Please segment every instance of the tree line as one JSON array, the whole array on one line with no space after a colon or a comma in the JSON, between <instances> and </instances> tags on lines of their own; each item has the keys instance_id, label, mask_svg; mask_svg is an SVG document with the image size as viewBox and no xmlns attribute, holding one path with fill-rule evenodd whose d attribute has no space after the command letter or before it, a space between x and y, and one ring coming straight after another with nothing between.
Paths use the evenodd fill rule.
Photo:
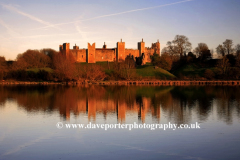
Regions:
<instances>
[{"instance_id":1,"label":"tree line","mask_svg":"<svg viewBox=\"0 0 240 160\"><path fill-rule=\"evenodd\" d=\"M121 62L117 62L105 63L101 65L97 64L76 63L74 57L70 54L69 58L67 58L62 54L52 49L43 49L39 50L28 50L21 54L18 54L15 61L6 61L5 57L0 56L0 80L21 80L34 81L38 80L47 81L58 81L81 80L140 80L143 78L136 74L136 69L137 65L134 59L129 56L126 57L125 61ZM182 35L176 35L172 41L167 42L167 45L161 50L161 56L155 53L151 57L151 61L152 65L162 68L173 73L176 70L187 65L192 64L197 65L200 69L204 69L204 73L203 78L208 79L239 79L240 75L240 44L234 45L232 40L227 39L216 47L216 51L220 58L216 59L213 59L214 50L209 48L206 43L198 43L198 46L192 50L192 44L186 36ZM176 76L180 79L185 79L184 76L180 74ZM201 77L195 77L196 80Z\"/></svg>"},{"instance_id":2,"label":"tree line","mask_svg":"<svg viewBox=\"0 0 240 160\"><path fill-rule=\"evenodd\" d=\"M0 80L7 80L40 81L59 81L82 80L88 80L92 81L101 80L128 80L136 78L136 73L133 71L135 67L135 63L132 58L127 57L124 62L118 63L117 62L111 63L97 64L77 63L74 57L71 53L67 59L63 54L52 49L43 49L41 50L28 50L22 54L18 54L15 61L6 61L5 57L0 57ZM105 70L109 70L107 74Z\"/></svg>"},{"instance_id":3,"label":"tree line","mask_svg":"<svg viewBox=\"0 0 240 160\"><path fill-rule=\"evenodd\" d=\"M189 64L193 64L198 65L199 68L204 68L205 70L204 77L207 79L239 79L240 75L240 44L234 45L232 40L227 39L221 44L216 47L216 52L219 58L213 59L214 50L209 48L206 43L198 43L198 46L192 50L192 44L186 36L182 35L176 35L174 40L167 42L166 46L162 50L161 55L154 54L151 59L153 64L160 67L172 72L180 67L185 66Z\"/></svg>"}]
</instances>

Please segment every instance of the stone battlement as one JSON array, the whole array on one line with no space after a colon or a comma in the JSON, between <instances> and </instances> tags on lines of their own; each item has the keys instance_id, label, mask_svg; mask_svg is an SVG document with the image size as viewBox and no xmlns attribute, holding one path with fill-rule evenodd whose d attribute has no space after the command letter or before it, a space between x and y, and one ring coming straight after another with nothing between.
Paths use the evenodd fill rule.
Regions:
<instances>
[{"instance_id":1,"label":"stone battlement","mask_svg":"<svg viewBox=\"0 0 240 160\"><path fill-rule=\"evenodd\" d=\"M107 48L107 46L104 41L104 44L102 48L95 48L95 43L92 44L88 43L88 48L86 49L80 49L79 46L73 46L73 49L70 49L70 44L68 43L62 43L64 44L59 46L59 50L67 59L71 53L77 62L82 62L93 63L107 61L111 62L116 61L123 61L128 57L126 56L133 57L134 57L134 60L138 58L142 58L142 64L144 64L147 62L151 62L151 60L150 56L154 54L155 53L160 54L160 44L158 40L156 43L152 43L152 47L145 47L145 43L142 38L142 42L138 42L138 48L136 49L129 49L125 48L125 42L122 42L122 40L116 44L116 48Z\"/></svg>"}]
</instances>

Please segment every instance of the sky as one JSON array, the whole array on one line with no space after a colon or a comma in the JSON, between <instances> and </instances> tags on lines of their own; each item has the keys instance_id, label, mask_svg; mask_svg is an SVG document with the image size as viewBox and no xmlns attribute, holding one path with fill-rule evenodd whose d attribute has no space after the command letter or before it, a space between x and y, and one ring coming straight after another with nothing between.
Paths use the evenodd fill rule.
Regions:
<instances>
[{"instance_id":1,"label":"sky","mask_svg":"<svg viewBox=\"0 0 240 160\"><path fill-rule=\"evenodd\" d=\"M122 39L125 43L125 48L133 48L137 49L137 43L144 39L145 47L151 47L151 43L157 42L158 38L161 45L161 49L166 46L167 41L172 41L176 35L185 35L192 44L192 50L200 43L206 43L210 49L215 49L218 45L223 43L227 39L232 39L235 45L240 43L240 0L68 0L0 0L0 56L4 56L8 60L12 60L16 59L17 55L24 52L29 49L34 49L51 48L59 51L59 45L63 43L70 43L70 49L75 44L81 48L87 48L87 44L96 42L96 48L101 48L105 41L108 48L115 48L117 43Z\"/></svg>"}]
</instances>

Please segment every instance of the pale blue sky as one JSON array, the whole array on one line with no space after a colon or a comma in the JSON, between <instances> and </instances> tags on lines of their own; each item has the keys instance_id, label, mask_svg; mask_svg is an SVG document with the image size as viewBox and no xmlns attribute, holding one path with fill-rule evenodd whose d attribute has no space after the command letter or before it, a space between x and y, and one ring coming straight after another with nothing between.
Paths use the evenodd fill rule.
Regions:
<instances>
[{"instance_id":1,"label":"pale blue sky","mask_svg":"<svg viewBox=\"0 0 240 160\"><path fill-rule=\"evenodd\" d=\"M143 38L146 43L146 46L150 46L152 42L160 41L161 45L161 49L166 45L167 41L173 40L176 34L187 36L192 44L193 49L201 42L207 43L210 49L214 49L226 39L232 39L236 45L240 42L240 0L191 0L187 1L175 0L68 0L70 1L62 0L0 0L0 56L4 56L8 59L15 59L18 53L22 53L28 49L34 49L51 48L58 50L59 45L65 42L70 43L71 48L76 43L81 48L87 48L87 42L93 43L96 42L96 47L101 47L105 41L107 46L111 48L116 47L116 42L122 38L126 43L126 48L137 48L137 43Z\"/></svg>"}]
</instances>

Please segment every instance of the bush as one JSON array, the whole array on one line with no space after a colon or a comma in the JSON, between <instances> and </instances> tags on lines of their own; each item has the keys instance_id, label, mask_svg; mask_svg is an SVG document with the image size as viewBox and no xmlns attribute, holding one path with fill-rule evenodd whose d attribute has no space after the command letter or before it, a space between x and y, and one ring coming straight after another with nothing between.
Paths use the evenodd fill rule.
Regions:
<instances>
[{"instance_id":1,"label":"bush","mask_svg":"<svg viewBox=\"0 0 240 160\"><path fill-rule=\"evenodd\" d=\"M169 71L170 70L171 70L173 62L171 57L167 54L163 54L161 57L157 54L155 52L151 58L151 63L154 65Z\"/></svg>"},{"instance_id":2,"label":"bush","mask_svg":"<svg viewBox=\"0 0 240 160\"><path fill-rule=\"evenodd\" d=\"M213 71L209 69L206 69L204 75L204 77L211 80L212 79L214 79L215 75Z\"/></svg>"},{"instance_id":3,"label":"bush","mask_svg":"<svg viewBox=\"0 0 240 160\"><path fill-rule=\"evenodd\" d=\"M37 78L42 80L47 81L53 80L53 78L52 74L44 70L40 70L37 74Z\"/></svg>"},{"instance_id":4,"label":"bush","mask_svg":"<svg viewBox=\"0 0 240 160\"><path fill-rule=\"evenodd\" d=\"M3 73L4 72L0 71L0 80L3 80Z\"/></svg>"},{"instance_id":5,"label":"bush","mask_svg":"<svg viewBox=\"0 0 240 160\"><path fill-rule=\"evenodd\" d=\"M60 54L56 55L55 55L53 59L54 69L55 69L54 73L56 76L60 81L64 81L65 79L65 81L74 79L76 75L75 76L76 72L76 67L72 59L67 58L64 56Z\"/></svg>"},{"instance_id":6,"label":"bush","mask_svg":"<svg viewBox=\"0 0 240 160\"><path fill-rule=\"evenodd\" d=\"M130 61L130 62L129 64L129 60L125 60L125 62L115 62L113 68L113 78L114 76L116 80L133 80L138 79L138 77L136 73L135 65L134 61Z\"/></svg>"},{"instance_id":7,"label":"bush","mask_svg":"<svg viewBox=\"0 0 240 160\"><path fill-rule=\"evenodd\" d=\"M229 73L229 77L233 79L239 79L240 77L240 68L236 67L232 67L231 69L230 67Z\"/></svg>"},{"instance_id":8,"label":"bush","mask_svg":"<svg viewBox=\"0 0 240 160\"><path fill-rule=\"evenodd\" d=\"M77 71L77 75L78 79L83 79L92 81L103 80L106 78L106 75L104 71L103 70L102 66L95 64L90 64L86 65L80 66Z\"/></svg>"}]
</instances>

